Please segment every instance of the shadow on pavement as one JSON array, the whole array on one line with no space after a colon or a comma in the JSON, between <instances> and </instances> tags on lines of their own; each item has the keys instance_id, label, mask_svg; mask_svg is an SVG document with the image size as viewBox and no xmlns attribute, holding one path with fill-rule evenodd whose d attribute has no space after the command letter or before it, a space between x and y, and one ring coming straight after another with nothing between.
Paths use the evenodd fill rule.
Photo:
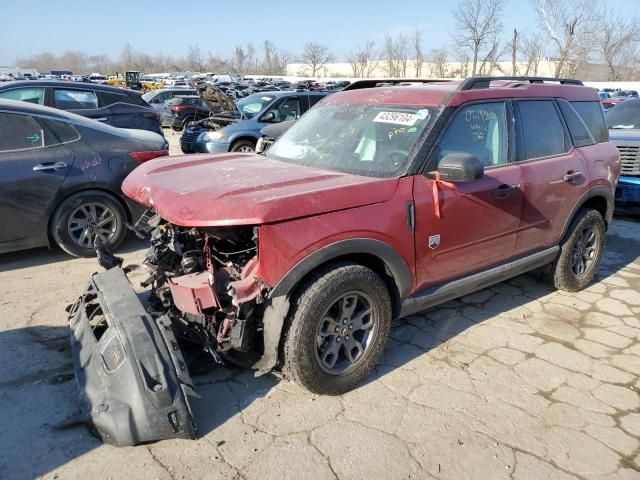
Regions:
<instances>
[{"instance_id":1,"label":"shadow on pavement","mask_svg":"<svg viewBox=\"0 0 640 480\"><path fill-rule=\"evenodd\" d=\"M33 267L73 260L76 258L63 251L56 246L51 248L43 247L32 249L0 254L0 272L15 270L23 268ZM124 241L114 253L119 255L133 252L142 248L148 247L148 243L140 239L130 232Z\"/></svg>"},{"instance_id":2,"label":"shadow on pavement","mask_svg":"<svg viewBox=\"0 0 640 480\"><path fill-rule=\"evenodd\" d=\"M48 473L101 446L100 442L91 436L83 426L56 431L51 426L74 415L77 410L77 389L72 371L67 328L36 326L0 332L0 408L3 418L3 433L0 437L0 477L4 479L15 478L32 478ZM484 290L395 323L382 362L364 384L372 382L474 326L501 313L516 309L553 292L533 275L525 275L493 287L491 294ZM278 382L273 376L253 377L253 372L239 367L217 368L205 375L193 376L196 389L203 398L191 400L199 436L207 435L257 400L267 395ZM612 275L636 259L640 251L640 239L610 234L604 260L597 278L602 279ZM15 254L9 266L15 268L61 260L63 253L38 251ZM121 251L140 249L141 242L129 238Z\"/></svg>"}]
</instances>

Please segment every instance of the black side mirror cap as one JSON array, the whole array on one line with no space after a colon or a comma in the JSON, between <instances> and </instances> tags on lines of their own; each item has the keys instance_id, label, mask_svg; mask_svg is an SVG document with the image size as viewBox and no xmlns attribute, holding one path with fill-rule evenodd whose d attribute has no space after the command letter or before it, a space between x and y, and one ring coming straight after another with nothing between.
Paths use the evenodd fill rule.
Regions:
<instances>
[{"instance_id":1,"label":"black side mirror cap","mask_svg":"<svg viewBox=\"0 0 640 480\"><path fill-rule=\"evenodd\" d=\"M274 112L271 111L266 113L261 117L260 121L264 123L274 123L275 119L275 115Z\"/></svg>"},{"instance_id":2,"label":"black side mirror cap","mask_svg":"<svg viewBox=\"0 0 640 480\"><path fill-rule=\"evenodd\" d=\"M438 171L441 180L455 183L462 182L467 182L474 181L481 178L484 174L484 164L476 156L463 152L453 152L445 155L440 161L438 167Z\"/></svg>"}]
</instances>

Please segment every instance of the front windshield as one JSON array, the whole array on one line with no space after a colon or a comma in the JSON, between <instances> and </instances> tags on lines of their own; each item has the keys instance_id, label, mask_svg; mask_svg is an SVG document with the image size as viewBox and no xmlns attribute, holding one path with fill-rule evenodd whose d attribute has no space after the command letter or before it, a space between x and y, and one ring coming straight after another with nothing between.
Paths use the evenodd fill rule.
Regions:
<instances>
[{"instance_id":1,"label":"front windshield","mask_svg":"<svg viewBox=\"0 0 640 480\"><path fill-rule=\"evenodd\" d=\"M255 94L246 97L235 102L238 108L238 109L244 116L248 118L252 118L263 110L274 98L273 96L261 94Z\"/></svg>"},{"instance_id":2,"label":"front windshield","mask_svg":"<svg viewBox=\"0 0 640 480\"><path fill-rule=\"evenodd\" d=\"M319 104L310 110L283 135L267 152L267 156L282 161L329 170L374 177L390 177L398 175L405 167L410 152L423 132L430 127L438 111L432 107L404 106L392 106L376 104Z\"/></svg>"},{"instance_id":3,"label":"front windshield","mask_svg":"<svg viewBox=\"0 0 640 480\"><path fill-rule=\"evenodd\" d=\"M142 95L142 99L148 102L155 96L156 92L152 91L151 91Z\"/></svg>"},{"instance_id":4,"label":"front windshield","mask_svg":"<svg viewBox=\"0 0 640 480\"><path fill-rule=\"evenodd\" d=\"M640 101L626 100L607 111L605 118L608 128L613 129L640 129Z\"/></svg>"}]
</instances>

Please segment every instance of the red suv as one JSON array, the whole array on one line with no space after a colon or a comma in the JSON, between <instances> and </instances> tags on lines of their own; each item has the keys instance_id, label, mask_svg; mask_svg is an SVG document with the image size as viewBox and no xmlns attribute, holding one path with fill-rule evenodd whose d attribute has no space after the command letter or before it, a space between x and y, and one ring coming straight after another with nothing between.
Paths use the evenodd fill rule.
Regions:
<instances>
[{"instance_id":1,"label":"red suv","mask_svg":"<svg viewBox=\"0 0 640 480\"><path fill-rule=\"evenodd\" d=\"M146 312L119 267L94 275L90 287L70 309L76 370L93 426L109 443L128 444L161 438L195 435L185 395L190 391L188 370L179 345L194 344L220 362L239 351L256 354L258 374L276 369L313 392L336 395L353 388L371 372L383 351L392 319L402 317L540 267L557 288L575 292L591 282L603 253L605 232L612 215L614 189L620 170L618 150L610 143L597 91L571 79L503 78L470 78L461 82L360 82L324 99L301 118L262 156L251 154L196 155L147 161L128 176L122 187L126 196L150 209L134 228L140 233L150 233L152 246L144 263L150 274L144 285L153 287ZM99 258L116 266L118 259L99 249Z\"/></svg>"}]
</instances>

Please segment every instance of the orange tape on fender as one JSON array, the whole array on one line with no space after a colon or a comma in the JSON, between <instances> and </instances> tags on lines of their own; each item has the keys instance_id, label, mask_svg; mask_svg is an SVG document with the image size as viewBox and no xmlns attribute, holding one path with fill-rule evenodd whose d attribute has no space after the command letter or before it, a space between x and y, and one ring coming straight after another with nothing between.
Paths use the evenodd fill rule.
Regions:
<instances>
[{"instance_id":1,"label":"orange tape on fender","mask_svg":"<svg viewBox=\"0 0 640 480\"><path fill-rule=\"evenodd\" d=\"M458 192L456 187L454 183L448 182L441 180L440 174L436 171L434 180L433 181L432 189L434 208L434 212L437 219L441 219L442 214L441 211L441 204L439 194L441 188L447 188L451 190L457 194Z\"/></svg>"}]
</instances>

